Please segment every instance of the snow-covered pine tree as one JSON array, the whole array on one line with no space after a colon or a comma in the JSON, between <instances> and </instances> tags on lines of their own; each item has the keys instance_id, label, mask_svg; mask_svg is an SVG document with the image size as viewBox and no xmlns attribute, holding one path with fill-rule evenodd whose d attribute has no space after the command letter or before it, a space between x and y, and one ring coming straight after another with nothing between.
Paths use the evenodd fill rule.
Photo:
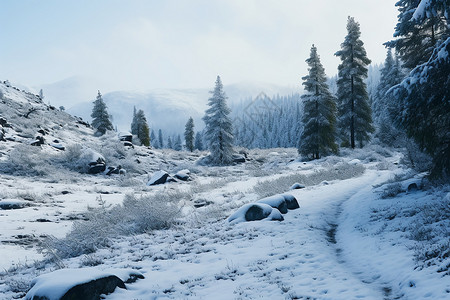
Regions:
<instances>
[{"instance_id":1,"label":"snow-covered pine tree","mask_svg":"<svg viewBox=\"0 0 450 300\"><path fill-rule=\"evenodd\" d=\"M304 87L306 93L300 97L303 100L304 112L302 120L304 127L299 143L299 153L305 156L311 157L313 159L317 159L324 155L337 152L338 147L335 141L336 131L335 125L336 123L336 105L335 100L329 91L325 71L320 61L320 58L317 52L317 48L313 45L311 49L310 56L306 61L308 65L308 75L302 77Z\"/></svg>"},{"instance_id":2,"label":"snow-covered pine tree","mask_svg":"<svg viewBox=\"0 0 450 300\"><path fill-rule=\"evenodd\" d=\"M201 132L197 132L195 136L195 140L194 145L195 149L200 150L198 151L202 151L204 150L203 143L203 138Z\"/></svg>"},{"instance_id":3,"label":"snow-covered pine tree","mask_svg":"<svg viewBox=\"0 0 450 300\"><path fill-rule=\"evenodd\" d=\"M348 17L347 28L348 33L344 41L341 45L341 50L334 54L341 58L341 63L338 67L338 79L337 83L338 91L337 90L339 118L338 124L343 144L355 148L357 140L361 148L365 142L370 141L370 133L375 132L372 123L371 110L366 85L363 79L367 78L368 69L367 66L372 62L368 58L364 48L364 44L360 39L361 32L359 23L355 21L353 17Z\"/></svg>"},{"instance_id":4,"label":"snow-covered pine tree","mask_svg":"<svg viewBox=\"0 0 450 300\"><path fill-rule=\"evenodd\" d=\"M39 94L40 99L43 100L45 96L44 97L43 89L40 89Z\"/></svg>"},{"instance_id":5,"label":"snow-covered pine tree","mask_svg":"<svg viewBox=\"0 0 450 300\"><path fill-rule=\"evenodd\" d=\"M397 99L404 101L404 107L402 111L397 114L399 124L406 129L408 136L412 137L418 144L421 149L426 151L433 158L432 177L445 177L450 176L450 75L450 37L435 49L429 61L414 68L402 83L393 88L393 92Z\"/></svg>"},{"instance_id":6,"label":"snow-covered pine tree","mask_svg":"<svg viewBox=\"0 0 450 300\"><path fill-rule=\"evenodd\" d=\"M372 107L374 123L377 125L377 132L376 134L382 143L392 146L400 146L403 141L404 143L404 135L393 124L392 114L398 112L400 108L400 104L392 94L388 92L391 88L402 81L405 76L398 56L394 58L391 50L389 47L384 64L380 71L380 82L378 85L376 93L373 98Z\"/></svg>"},{"instance_id":7,"label":"snow-covered pine tree","mask_svg":"<svg viewBox=\"0 0 450 300\"><path fill-rule=\"evenodd\" d=\"M136 108L134 105L133 112L133 116L131 124L131 132L132 134L137 136L138 132L138 127L137 112Z\"/></svg>"},{"instance_id":8,"label":"snow-covered pine tree","mask_svg":"<svg viewBox=\"0 0 450 300\"><path fill-rule=\"evenodd\" d=\"M150 140L152 145L155 149L159 149L158 139L157 141L156 136L154 131L152 128L150 135Z\"/></svg>"},{"instance_id":9,"label":"snow-covered pine tree","mask_svg":"<svg viewBox=\"0 0 450 300\"><path fill-rule=\"evenodd\" d=\"M167 148L172 149L173 149L173 145L171 137L169 135L167 143Z\"/></svg>"},{"instance_id":10,"label":"snow-covered pine tree","mask_svg":"<svg viewBox=\"0 0 450 300\"><path fill-rule=\"evenodd\" d=\"M160 128L158 131L158 143L160 148L163 149L164 147L164 143L162 131Z\"/></svg>"},{"instance_id":11,"label":"snow-covered pine tree","mask_svg":"<svg viewBox=\"0 0 450 300\"><path fill-rule=\"evenodd\" d=\"M182 142L180 134L178 134L175 140L175 142L173 146L174 150L179 151L183 150L182 149Z\"/></svg>"},{"instance_id":12,"label":"snow-covered pine tree","mask_svg":"<svg viewBox=\"0 0 450 300\"><path fill-rule=\"evenodd\" d=\"M92 119L92 126L96 129L98 134L102 135L106 133L106 131L111 130L113 130L113 126L110 120L110 116L107 111L107 107L105 103L102 98L100 91L98 91L97 99L93 102L94 106L91 115Z\"/></svg>"},{"instance_id":13,"label":"snow-covered pine tree","mask_svg":"<svg viewBox=\"0 0 450 300\"><path fill-rule=\"evenodd\" d=\"M212 95L208 101L209 108L207 109L203 118L206 125L205 132L205 139L208 145L210 152L210 157L213 164L223 165L231 163L233 159L233 134L232 123L229 115L231 111L227 105L226 101L227 97L223 89L223 85L219 76L217 77L214 90L210 92Z\"/></svg>"},{"instance_id":14,"label":"snow-covered pine tree","mask_svg":"<svg viewBox=\"0 0 450 300\"><path fill-rule=\"evenodd\" d=\"M448 25L449 8L449 4L448 0L400 0L395 4L399 9L398 22L395 29L394 37L397 39L385 43L387 47L395 48L406 68L411 69L428 61L433 51L439 42L447 39L450 34L450 29Z\"/></svg>"},{"instance_id":15,"label":"snow-covered pine tree","mask_svg":"<svg viewBox=\"0 0 450 300\"><path fill-rule=\"evenodd\" d=\"M150 138L149 133L150 131L147 120L143 111L143 110L139 109L136 114L136 120L137 126L136 124L137 130L137 135L143 146L150 146Z\"/></svg>"},{"instance_id":16,"label":"snow-covered pine tree","mask_svg":"<svg viewBox=\"0 0 450 300\"><path fill-rule=\"evenodd\" d=\"M194 148L194 121L192 117L190 117L187 122L185 126L185 130L184 134L186 147L188 151L193 152Z\"/></svg>"}]
</instances>

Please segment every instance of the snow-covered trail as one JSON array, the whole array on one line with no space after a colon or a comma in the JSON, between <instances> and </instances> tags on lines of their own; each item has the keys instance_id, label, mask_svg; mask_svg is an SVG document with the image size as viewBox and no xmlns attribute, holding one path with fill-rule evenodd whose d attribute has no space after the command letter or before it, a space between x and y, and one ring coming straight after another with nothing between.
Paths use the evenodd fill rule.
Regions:
<instances>
[{"instance_id":1,"label":"snow-covered trail","mask_svg":"<svg viewBox=\"0 0 450 300\"><path fill-rule=\"evenodd\" d=\"M197 229L188 229L168 233L164 236L154 235L151 241L142 241L141 248L145 251L154 253L160 251L171 252L164 259L153 261L139 261L139 265L146 278L130 285L128 290L118 290L105 299L141 299L166 298L181 299L185 298L206 299L264 298L269 299L384 299L383 286L361 282L361 276L341 259L338 249L343 246L329 238L333 235L332 226L337 220L341 204L354 196L360 197L365 193L371 193L372 185L386 180L390 173L368 170L362 177L313 186L302 190L292 191L299 201L301 208L286 214L284 222L255 222L243 223L232 226L224 221ZM169 249L158 248L163 242L170 243Z\"/></svg>"}]
</instances>

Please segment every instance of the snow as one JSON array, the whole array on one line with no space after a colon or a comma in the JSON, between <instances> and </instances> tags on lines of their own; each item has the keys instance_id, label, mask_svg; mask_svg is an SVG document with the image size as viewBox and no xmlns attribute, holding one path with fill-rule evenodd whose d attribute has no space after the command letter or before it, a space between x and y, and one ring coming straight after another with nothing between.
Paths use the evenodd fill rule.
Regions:
<instances>
[{"instance_id":1,"label":"snow","mask_svg":"<svg viewBox=\"0 0 450 300\"><path fill-rule=\"evenodd\" d=\"M249 160L242 164L224 167L207 167L196 164L205 152L192 153L167 150L151 150L137 146L131 152L140 158L139 168L119 177L93 176L66 170L64 164L56 175L47 171L38 176L0 174L0 201L25 203L23 208L12 210L0 210L0 254L1 259L0 299L24 298L32 280L41 274L29 295L45 290L59 296L71 285L106 274L116 274L123 279L125 275L111 269L138 270L146 277L128 285L126 290L118 289L104 299L303 299L391 299L399 297L406 299L448 299L450 288L448 271L437 272L450 264L450 258L442 257L431 262L418 259L417 250L425 251L446 243L449 235L438 235L443 241L413 239L412 235L433 229L448 230L448 218L430 224L430 207L436 215L450 201L449 190L417 190L413 192L401 192L393 198L382 198L386 185L399 182L403 191L411 182L421 186L423 174L415 174L400 163L401 154L386 149L376 152L375 148L357 149L311 162L299 162L296 149L249 150ZM121 205L126 194L145 197L161 195L175 196L182 214L171 228L124 236L109 236L110 246L78 257L58 258L51 247L42 243L48 235L61 240L73 229L73 223L84 224L86 217L96 211L107 212L112 206ZM300 209L288 211L282 222L255 221L245 223L245 210L252 205L261 205L271 218L282 217L278 210L262 203L254 204L260 197L255 189L258 184L265 183L268 191L279 186L270 186L287 175L289 181L282 187L299 201ZM366 168L364 174L344 180L326 178L328 184L308 184L304 189L288 190L291 185L323 171L353 164ZM77 141L111 161L115 156L92 146L94 139L89 129L77 128L75 132L66 129L49 134L69 146L68 141ZM159 173L163 169L172 174L189 169L194 176L192 181L147 187L148 174ZM42 153L60 155L65 153L49 147L42 147ZM15 142L4 143L3 152L8 153ZM205 207L194 207L197 199L205 199ZM110 138L119 145L115 132ZM67 269L51 273L61 267ZM385 168L376 168L381 162ZM105 234L99 230L94 235ZM404 180L395 179L404 176Z\"/></svg>"}]
</instances>

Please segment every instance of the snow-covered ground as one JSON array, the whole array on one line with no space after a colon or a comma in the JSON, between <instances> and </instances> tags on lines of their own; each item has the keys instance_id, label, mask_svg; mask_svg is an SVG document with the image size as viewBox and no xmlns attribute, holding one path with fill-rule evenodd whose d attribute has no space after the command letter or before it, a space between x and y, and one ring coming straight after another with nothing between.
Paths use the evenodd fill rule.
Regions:
<instances>
[{"instance_id":1,"label":"snow-covered ground","mask_svg":"<svg viewBox=\"0 0 450 300\"><path fill-rule=\"evenodd\" d=\"M312 162L296 161L296 149L253 150L249 154L251 160L243 164L227 167L209 167L196 164L202 153L192 154L155 150L152 155L152 165L163 166L171 175L182 168L192 171L192 181L172 183L158 186L145 186L149 176L137 176L135 181L101 175L87 175L61 183L35 177L0 176L4 195L2 201L20 200L29 203L24 208L0 211L2 225L0 229L2 266L0 285L0 299L24 297L33 278L60 268L92 267L98 272L113 269L136 269L146 277L108 295L104 299L398 299L450 299L449 258L444 256L421 261L417 258L429 248L448 245L448 218L435 223L422 221L434 211L429 208L435 204L446 205L450 204L449 188L406 191L410 183L417 182L420 188L422 175L415 175L399 165L401 154L374 147L347 153L341 157L331 157ZM75 219L82 223L88 209L120 204L126 195L158 195L158 193L183 196L177 204L182 210L182 216L171 228L150 231L143 234L114 237L110 246L77 257L57 259L49 246L43 245L46 259L38 251L38 246L49 234L62 239L70 230ZM287 191L297 198L300 208L284 214L284 221L259 221L230 224L226 218L243 205L262 198L273 190L273 194ZM422 232L436 232L436 228L441 228L442 245L429 237L416 236ZM306 185L305 189L287 190L297 181ZM194 207L200 201L207 206Z\"/></svg>"}]
</instances>

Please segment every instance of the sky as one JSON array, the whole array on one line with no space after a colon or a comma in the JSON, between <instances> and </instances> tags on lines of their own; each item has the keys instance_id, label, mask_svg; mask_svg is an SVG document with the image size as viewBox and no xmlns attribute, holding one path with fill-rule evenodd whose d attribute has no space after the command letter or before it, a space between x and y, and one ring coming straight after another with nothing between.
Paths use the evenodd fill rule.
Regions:
<instances>
[{"instance_id":1,"label":"sky","mask_svg":"<svg viewBox=\"0 0 450 300\"><path fill-rule=\"evenodd\" d=\"M143 91L159 88L212 88L216 77L220 75L225 85L243 82L262 82L286 86L301 86L301 77L307 75L307 66L305 62L309 55L312 43L316 45L327 75L335 75L340 61L334 55L345 38L347 17L352 16L360 23L363 41L369 57L374 63L384 62L386 51L382 43L391 39L397 19L396 0L188 0L167 0L163 1L143 0L1 0L0 7L0 79L19 83L26 86L37 87L75 76L89 80L105 92L118 90Z\"/></svg>"}]
</instances>

